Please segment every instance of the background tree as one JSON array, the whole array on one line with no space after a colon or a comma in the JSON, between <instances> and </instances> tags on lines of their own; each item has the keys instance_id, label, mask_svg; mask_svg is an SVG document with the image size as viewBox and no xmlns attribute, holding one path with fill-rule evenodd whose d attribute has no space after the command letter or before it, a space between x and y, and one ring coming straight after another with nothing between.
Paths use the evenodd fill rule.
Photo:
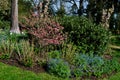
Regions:
<instances>
[{"instance_id":1,"label":"background tree","mask_svg":"<svg viewBox=\"0 0 120 80\"><path fill-rule=\"evenodd\" d=\"M32 10L32 5L30 1L22 0L18 0L18 7L19 15L18 13L19 17L20 17L28 15L30 11L31 8Z\"/></svg>"},{"instance_id":2,"label":"background tree","mask_svg":"<svg viewBox=\"0 0 120 80\"><path fill-rule=\"evenodd\" d=\"M0 0L0 19L8 20L7 19L9 18L10 14L10 1L8 0Z\"/></svg>"}]
</instances>

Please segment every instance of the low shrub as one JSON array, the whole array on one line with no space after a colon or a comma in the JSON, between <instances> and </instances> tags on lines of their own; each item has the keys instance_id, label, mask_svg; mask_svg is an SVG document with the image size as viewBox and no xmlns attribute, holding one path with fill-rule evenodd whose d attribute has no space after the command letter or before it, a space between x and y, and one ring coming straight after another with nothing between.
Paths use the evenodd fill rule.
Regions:
<instances>
[{"instance_id":1,"label":"low shrub","mask_svg":"<svg viewBox=\"0 0 120 80\"><path fill-rule=\"evenodd\" d=\"M51 58L60 58L61 56L61 55L60 51L56 51L58 50L54 51L48 52L48 57Z\"/></svg>"},{"instance_id":2,"label":"low shrub","mask_svg":"<svg viewBox=\"0 0 120 80\"><path fill-rule=\"evenodd\" d=\"M21 34L10 33L9 30L6 30L0 29L0 42L4 40L4 41L7 40L8 40L14 43L15 42L19 42L21 40L28 40L28 36L27 33Z\"/></svg>"},{"instance_id":3,"label":"low shrub","mask_svg":"<svg viewBox=\"0 0 120 80\"><path fill-rule=\"evenodd\" d=\"M93 52L95 54L100 54L104 53L105 49L106 51L107 45L109 42L109 40L110 32L101 25L97 25L92 23L91 21L84 17L72 17L74 16L70 17L66 16L62 18L61 18L58 20L63 27L64 25L64 32L68 32L69 39L75 44L80 47L78 47L80 51L80 52L84 53L88 53Z\"/></svg>"},{"instance_id":4,"label":"low shrub","mask_svg":"<svg viewBox=\"0 0 120 80\"><path fill-rule=\"evenodd\" d=\"M64 41L65 37L63 33L62 34L63 27L59 25L60 24L56 22L52 19L48 17L43 18L30 16L31 17L25 18L23 19L25 19L25 23L22 24L24 24L26 29L31 36L32 38L33 36L33 39L39 43L39 44L43 46L50 45L58 45L62 43Z\"/></svg>"},{"instance_id":5,"label":"low shrub","mask_svg":"<svg viewBox=\"0 0 120 80\"><path fill-rule=\"evenodd\" d=\"M68 78L70 75L70 68L68 64L68 63L61 59L50 59L47 64L47 68L48 72L55 75L59 77L66 78Z\"/></svg>"},{"instance_id":6,"label":"low shrub","mask_svg":"<svg viewBox=\"0 0 120 80\"><path fill-rule=\"evenodd\" d=\"M8 33L9 32L1 29L0 30L0 43L3 41L8 40L8 35L9 37Z\"/></svg>"},{"instance_id":7,"label":"low shrub","mask_svg":"<svg viewBox=\"0 0 120 80\"><path fill-rule=\"evenodd\" d=\"M82 68L76 68L72 70L72 76L75 77L81 77L85 74L84 73Z\"/></svg>"},{"instance_id":8,"label":"low shrub","mask_svg":"<svg viewBox=\"0 0 120 80\"><path fill-rule=\"evenodd\" d=\"M27 33L20 34L10 33L9 35L8 33L8 38L10 41L15 42L15 41L18 42L22 40L28 40L28 36Z\"/></svg>"},{"instance_id":9,"label":"low shrub","mask_svg":"<svg viewBox=\"0 0 120 80\"><path fill-rule=\"evenodd\" d=\"M0 29L4 29L7 30L5 29L9 30L10 28L10 21L8 21L0 20Z\"/></svg>"},{"instance_id":10,"label":"low shrub","mask_svg":"<svg viewBox=\"0 0 120 80\"><path fill-rule=\"evenodd\" d=\"M61 51L63 60L64 58L69 64L73 64L73 61L76 55L77 51L77 46L72 43L70 43L65 42L62 44Z\"/></svg>"},{"instance_id":11,"label":"low shrub","mask_svg":"<svg viewBox=\"0 0 120 80\"><path fill-rule=\"evenodd\" d=\"M102 67L104 64L104 59L100 58L102 57L96 56L90 56L92 55L88 56L90 55L80 54L82 55L77 55L74 61L75 71L74 69L74 74L75 76L79 76L84 75L89 76L93 75L99 77L97 76L101 76L103 72ZM78 70L76 73L76 68ZM79 74L80 73L82 74Z\"/></svg>"}]
</instances>

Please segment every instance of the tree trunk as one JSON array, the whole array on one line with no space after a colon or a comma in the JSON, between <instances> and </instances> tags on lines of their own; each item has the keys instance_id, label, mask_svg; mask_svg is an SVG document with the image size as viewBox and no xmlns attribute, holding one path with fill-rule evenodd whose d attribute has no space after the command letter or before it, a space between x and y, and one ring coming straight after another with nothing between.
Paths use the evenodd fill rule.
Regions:
<instances>
[{"instance_id":1,"label":"tree trunk","mask_svg":"<svg viewBox=\"0 0 120 80\"><path fill-rule=\"evenodd\" d=\"M20 31L18 23L18 0L11 0L11 28L10 32L13 33L20 34Z\"/></svg>"},{"instance_id":2,"label":"tree trunk","mask_svg":"<svg viewBox=\"0 0 120 80\"><path fill-rule=\"evenodd\" d=\"M79 3L79 8L78 12L79 16L81 16L83 12L82 13L83 9L83 0L80 0Z\"/></svg>"}]
</instances>

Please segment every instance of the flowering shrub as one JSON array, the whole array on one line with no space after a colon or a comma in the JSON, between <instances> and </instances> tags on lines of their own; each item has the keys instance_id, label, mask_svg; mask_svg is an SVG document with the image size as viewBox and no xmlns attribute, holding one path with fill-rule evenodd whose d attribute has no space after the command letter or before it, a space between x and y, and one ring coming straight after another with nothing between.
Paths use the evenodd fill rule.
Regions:
<instances>
[{"instance_id":1,"label":"flowering shrub","mask_svg":"<svg viewBox=\"0 0 120 80\"><path fill-rule=\"evenodd\" d=\"M60 25L54 22L51 22L51 24L47 24L44 27L41 27L36 30L33 31L33 30L30 33L39 38L40 40L39 41L41 43L45 45L48 45L48 44L60 44L62 40L63 41L64 39L63 36L61 35L62 33L60 32L64 28L58 25ZM52 25L51 24L52 24ZM35 29L35 28L34 29Z\"/></svg>"},{"instance_id":2,"label":"flowering shrub","mask_svg":"<svg viewBox=\"0 0 120 80\"><path fill-rule=\"evenodd\" d=\"M61 42L64 41L65 37L63 33L62 32L63 28L64 27L60 26L60 24L51 19L47 17L43 18L43 17L38 18L40 17L32 17L32 16L29 18L25 18L25 26L27 26L26 29L27 29L29 34L33 35L36 40L37 40L39 44L43 45L47 45L51 44L55 45L63 43Z\"/></svg>"},{"instance_id":3,"label":"flowering shrub","mask_svg":"<svg viewBox=\"0 0 120 80\"><path fill-rule=\"evenodd\" d=\"M27 29L29 33L30 34L34 36L34 37L39 43L40 44L44 46L45 45L53 44L54 45L61 44L61 43L64 39L64 34L62 33L63 27L59 25L60 24L54 21L54 20L49 17L48 12L48 8L49 10L48 6L50 1L48 0L46 0L41 2L39 3L41 4L37 5L36 10L38 11L37 14L39 15L35 16L34 13L36 12L31 12L31 14L27 19L25 16L25 20L24 22L25 26L30 27L28 28Z\"/></svg>"}]
</instances>

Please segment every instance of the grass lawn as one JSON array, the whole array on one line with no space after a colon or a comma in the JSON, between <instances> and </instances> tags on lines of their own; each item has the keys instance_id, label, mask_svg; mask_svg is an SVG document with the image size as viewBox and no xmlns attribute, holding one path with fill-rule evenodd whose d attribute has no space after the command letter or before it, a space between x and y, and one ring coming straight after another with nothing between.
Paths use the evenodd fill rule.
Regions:
<instances>
[{"instance_id":1,"label":"grass lawn","mask_svg":"<svg viewBox=\"0 0 120 80\"><path fill-rule=\"evenodd\" d=\"M63 80L63 79L55 77L55 76L50 75L46 73L44 73L36 74L30 71L23 70L14 66L10 66L0 62L0 80Z\"/></svg>"},{"instance_id":2,"label":"grass lawn","mask_svg":"<svg viewBox=\"0 0 120 80\"><path fill-rule=\"evenodd\" d=\"M117 73L109 78L109 80L120 80L120 72L118 73Z\"/></svg>"},{"instance_id":3,"label":"grass lawn","mask_svg":"<svg viewBox=\"0 0 120 80\"><path fill-rule=\"evenodd\" d=\"M37 74L33 73L33 72L21 69L14 66L10 66L0 62L0 80L70 80L68 79L64 79L56 77L52 75L46 74L48 73L43 73ZM112 76L108 79L104 79L107 80L120 80L120 72Z\"/></svg>"},{"instance_id":4,"label":"grass lawn","mask_svg":"<svg viewBox=\"0 0 120 80\"><path fill-rule=\"evenodd\" d=\"M113 48L112 56L116 58L116 59L120 59L120 49L118 48L114 49ZM120 38L120 35L116 36L116 37L112 39L112 44L120 47L120 40L119 42ZM117 73L111 76L110 77L108 80L120 80L120 72Z\"/></svg>"}]
</instances>

